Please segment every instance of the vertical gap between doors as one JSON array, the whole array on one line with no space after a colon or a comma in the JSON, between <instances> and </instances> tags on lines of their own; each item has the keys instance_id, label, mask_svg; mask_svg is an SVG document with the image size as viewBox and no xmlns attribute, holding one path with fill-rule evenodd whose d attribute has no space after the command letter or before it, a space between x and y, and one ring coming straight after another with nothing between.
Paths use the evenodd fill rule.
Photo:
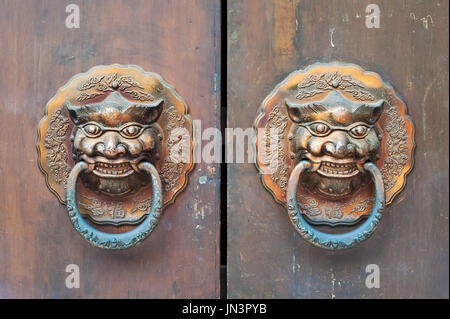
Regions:
<instances>
[{"instance_id":1,"label":"vertical gap between doors","mask_svg":"<svg viewBox=\"0 0 450 319\"><path fill-rule=\"evenodd\" d=\"M221 176L220 183L220 255L220 299L227 299L227 175L227 164L225 158L225 150L226 140L225 129L227 126L227 1L220 1L220 22L219 26L220 30L220 90L221 113L220 115L222 139L222 160L220 165L221 169L220 176Z\"/></svg>"}]
</instances>

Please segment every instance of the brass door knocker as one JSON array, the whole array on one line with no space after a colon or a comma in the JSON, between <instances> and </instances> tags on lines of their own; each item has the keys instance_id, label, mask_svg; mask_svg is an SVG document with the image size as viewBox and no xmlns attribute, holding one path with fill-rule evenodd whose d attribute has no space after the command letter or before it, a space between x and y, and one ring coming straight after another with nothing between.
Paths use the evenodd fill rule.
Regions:
<instances>
[{"instance_id":1,"label":"brass door knocker","mask_svg":"<svg viewBox=\"0 0 450 319\"><path fill-rule=\"evenodd\" d=\"M67 208L69 218L76 230L94 246L109 249L123 249L135 246L148 237L157 225L164 207L174 201L177 194L183 190L188 180L188 174L193 167L192 153L194 148L192 120L188 114L187 105L171 86L155 73L148 73L136 66L125 66L117 65L94 67L86 73L75 75L47 104L46 113L39 126L38 139L39 167L45 175L47 186ZM104 224L119 226L134 225L132 230L116 234L104 232L98 229Z\"/></svg>"},{"instance_id":2,"label":"brass door knocker","mask_svg":"<svg viewBox=\"0 0 450 319\"><path fill-rule=\"evenodd\" d=\"M384 209L405 186L406 176L413 166L414 129L404 103L388 85L376 73L366 72L356 65L337 63L316 63L305 69L293 72L271 92L262 104L259 114L255 122L257 159L256 163L262 182L278 202L285 206L293 224L304 239L316 246L328 249L343 249L351 247L367 239L374 231L381 219ZM355 225L350 232L335 234L318 231L313 225L337 226L342 225Z\"/></svg>"}]
</instances>

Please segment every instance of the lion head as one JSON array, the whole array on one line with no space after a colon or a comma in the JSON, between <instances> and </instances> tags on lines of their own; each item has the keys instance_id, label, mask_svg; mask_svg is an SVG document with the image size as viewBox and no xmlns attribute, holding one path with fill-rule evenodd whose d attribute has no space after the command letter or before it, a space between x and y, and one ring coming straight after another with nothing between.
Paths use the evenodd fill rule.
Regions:
<instances>
[{"instance_id":1,"label":"lion head","mask_svg":"<svg viewBox=\"0 0 450 319\"><path fill-rule=\"evenodd\" d=\"M338 199L356 192L360 187L365 185L370 180L363 168L363 164L368 161L376 161L379 155L381 135L375 125L379 118L385 101L381 100L372 103L356 102L348 99L336 90L332 90L323 100L300 104L295 104L286 99L285 101L290 119L296 124L292 126L290 134L291 141L291 149L294 153L297 161L304 160L311 161L312 169L302 177L302 183L315 193L330 198Z\"/></svg>"},{"instance_id":2,"label":"lion head","mask_svg":"<svg viewBox=\"0 0 450 319\"><path fill-rule=\"evenodd\" d=\"M140 161L145 160L151 161L153 156L157 156L159 140L162 132L156 122L162 111L163 99L150 104L134 103L125 99L117 92L112 92L102 103L73 106L67 101L66 106L75 125L72 136L74 160L78 161L82 160L90 164L92 169L81 177L86 187L110 196L124 196L133 193L146 183L146 179L139 172L137 165Z\"/></svg>"}]
</instances>

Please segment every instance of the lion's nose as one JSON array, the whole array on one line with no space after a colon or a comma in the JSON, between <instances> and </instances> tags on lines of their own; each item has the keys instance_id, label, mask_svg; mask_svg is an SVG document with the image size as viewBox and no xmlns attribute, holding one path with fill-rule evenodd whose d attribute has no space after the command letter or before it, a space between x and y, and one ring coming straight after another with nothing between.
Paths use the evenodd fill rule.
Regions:
<instances>
[{"instance_id":1,"label":"lion's nose","mask_svg":"<svg viewBox=\"0 0 450 319\"><path fill-rule=\"evenodd\" d=\"M114 134L109 134L111 135L104 134L104 140L96 145L96 150L98 154L103 156L107 158L114 159L126 154L126 149L124 145L120 143L120 139Z\"/></svg>"},{"instance_id":2,"label":"lion's nose","mask_svg":"<svg viewBox=\"0 0 450 319\"><path fill-rule=\"evenodd\" d=\"M335 147L335 150L338 155L342 155L341 156L346 154L347 149L347 145L346 143L338 142Z\"/></svg>"},{"instance_id":3,"label":"lion's nose","mask_svg":"<svg viewBox=\"0 0 450 319\"><path fill-rule=\"evenodd\" d=\"M355 150L354 146L350 143L347 137L344 132L336 132L331 140L325 143L324 148L325 153L334 157L339 158L344 158L353 155Z\"/></svg>"},{"instance_id":4,"label":"lion's nose","mask_svg":"<svg viewBox=\"0 0 450 319\"><path fill-rule=\"evenodd\" d=\"M110 158L116 158L123 154L125 154L125 148L123 147L124 146L120 144L116 146L106 146L104 152L105 157Z\"/></svg>"}]
</instances>

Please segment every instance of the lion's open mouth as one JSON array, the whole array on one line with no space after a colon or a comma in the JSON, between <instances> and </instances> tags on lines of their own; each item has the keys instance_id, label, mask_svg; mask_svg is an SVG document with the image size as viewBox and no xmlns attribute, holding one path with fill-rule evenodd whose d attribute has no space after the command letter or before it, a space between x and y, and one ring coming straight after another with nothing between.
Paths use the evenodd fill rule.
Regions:
<instances>
[{"instance_id":1,"label":"lion's open mouth","mask_svg":"<svg viewBox=\"0 0 450 319\"><path fill-rule=\"evenodd\" d=\"M133 174L134 170L129 162L115 163L95 162L93 173L99 177L108 178L122 178Z\"/></svg>"},{"instance_id":2,"label":"lion's open mouth","mask_svg":"<svg viewBox=\"0 0 450 319\"><path fill-rule=\"evenodd\" d=\"M320 174L327 177L339 178L343 178L350 177L357 175L359 171L355 162L343 163L337 163L322 161L318 170L316 171Z\"/></svg>"}]
</instances>

